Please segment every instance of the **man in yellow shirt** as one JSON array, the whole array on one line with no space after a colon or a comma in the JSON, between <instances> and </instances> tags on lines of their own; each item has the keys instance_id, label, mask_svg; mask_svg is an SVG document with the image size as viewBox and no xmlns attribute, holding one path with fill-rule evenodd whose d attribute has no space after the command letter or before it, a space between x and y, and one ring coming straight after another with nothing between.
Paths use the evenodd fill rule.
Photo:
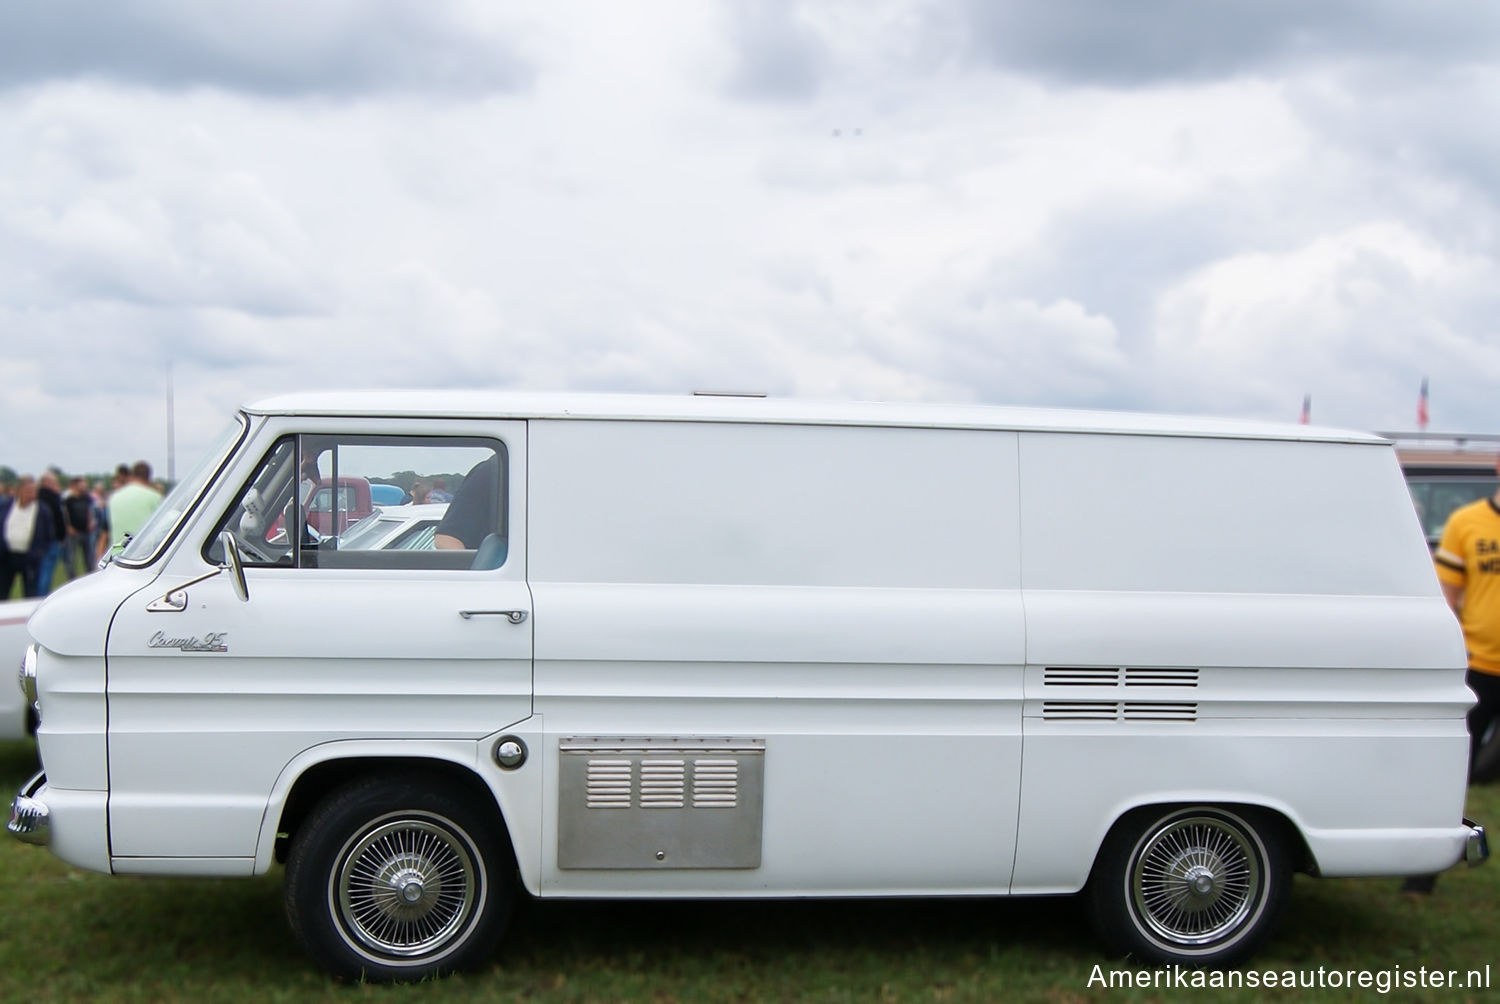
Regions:
<instances>
[{"instance_id":1,"label":"man in yellow shirt","mask_svg":"<svg viewBox=\"0 0 1500 1004\"><path fill-rule=\"evenodd\" d=\"M1433 559L1444 597L1460 620L1468 654L1467 686L1476 694L1477 704L1468 712L1467 725L1470 736L1470 768L1471 774L1485 734L1500 713L1500 490L1494 496L1478 500L1451 513ZM1436 875L1425 875L1408 878L1401 891L1419 896L1431 893L1435 887Z\"/></svg>"},{"instance_id":2,"label":"man in yellow shirt","mask_svg":"<svg viewBox=\"0 0 1500 1004\"><path fill-rule=\"evenodd\" d=\"M1500 713L1500 491L1493 497L1482 499L1456 510L1449 518L1434 558L1443 594L1460 620L1468 653L1469 668L1466 681L1478 700L1468 714L1467 723L1471 740L1471 770L1485 734Z\"/></svg>"}]
</instances>

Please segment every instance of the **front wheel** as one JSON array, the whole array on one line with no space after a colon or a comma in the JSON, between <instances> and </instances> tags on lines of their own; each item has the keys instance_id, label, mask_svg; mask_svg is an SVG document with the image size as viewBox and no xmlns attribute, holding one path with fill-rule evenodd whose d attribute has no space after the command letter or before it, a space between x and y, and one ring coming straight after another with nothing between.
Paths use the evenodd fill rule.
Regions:
<instances>
[{"instance_id":1,"label":"front wheel","mask_svg":"<svg viewBox=\"0 0 1500 1004\"><path fill-rule=\"evenodd\" d=\"M290 925L305 949L324 968L340 978L386 981L417 980L479 965L492 953L508 918L514 891L513 871L495 814L482 811L455 789L416 775L357 781L334 792L317 807L297 833L286 864L285 899Z\"/></svg>"},{"instance_id":2,"label":"front wheel","mask_svg":"<svg viewBox=\"0 0 1500 1004\"><path fill-rule=\"evenodd\" d=\"M1269 935L1289 891L1291 874L1281 830L1268 818L1252 812L1208 806L1197 806L1138 814L1120 822L1105 841L1088 888L1091 912L1102 937L1115 949L1153 963L1227 967L1246 959Z\"/></svg>"}]
</instances>

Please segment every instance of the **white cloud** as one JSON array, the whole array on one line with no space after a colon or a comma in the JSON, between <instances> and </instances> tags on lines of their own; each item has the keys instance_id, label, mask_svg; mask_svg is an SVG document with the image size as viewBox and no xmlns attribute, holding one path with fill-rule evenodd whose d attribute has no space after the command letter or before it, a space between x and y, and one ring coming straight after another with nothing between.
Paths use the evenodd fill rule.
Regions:
<instances>
[{"instance_id":1,"label":"white cloud","mask_svg":"<svg viewBox=\"0 0 1500 1004\"><path fill-rule=\"evenodd\" d=\"M1301 386L1321 405L1323 420L1394 427L1407 425L1417 386L1429 374L1446 393L1450 419L1481 422L1489 412L1490 390L1500 378L1500 346L1490 325L1475 327L1471 319L1500 306L1500 268L1494 260L1458 253L1395 221L1382 221L1323 236L1288 252L1239 254L1204 268L1161 296L1156 326L1158 350L1176 380L1202 402L1223 395L1241 410L1288 414L1290 389Z\"/></svg>"},{"instance_id":2,"label":"white cloud","mask_svg":"<svg viewBox=\"0 0 1500 1004\"><path fill-rule=\"evenodd\" d=\"M263 0L253 5L199 3L192 0L122 0L105 4L77 0L2 0L5 30L0 36L0 86L22 86L61 80L116 81L165 89L204 86L282 97L312 94L339 95L417 90L460 95L525 88L534 71L515 40L522 27L498 15L496 6L482 3L430 3L417 0L323 0L315 5L284 0Z\"/></svg>"}]
</instances>

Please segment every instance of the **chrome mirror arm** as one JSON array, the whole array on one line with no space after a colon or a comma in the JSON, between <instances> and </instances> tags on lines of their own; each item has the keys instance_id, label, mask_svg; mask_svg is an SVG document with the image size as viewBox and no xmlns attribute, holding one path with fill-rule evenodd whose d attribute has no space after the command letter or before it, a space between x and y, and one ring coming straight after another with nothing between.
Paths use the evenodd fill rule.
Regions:
<instances>
[{"instance_id":1,"label":"chrome mirror arm","mask_svg":"<svg viewBox=\"0 0 1500 1004\"><path fill-rule=\"evenodd\" d=\"M217 567L174 587L170 591L147 606L148 612L179 612L185 609L187 604L186 589L227 571L231 572L231 581L237 596L243 601L248 601L248 590L239 551L231 532L225 531L219 537L226 557Z\"/></svg>"}]
</instances>

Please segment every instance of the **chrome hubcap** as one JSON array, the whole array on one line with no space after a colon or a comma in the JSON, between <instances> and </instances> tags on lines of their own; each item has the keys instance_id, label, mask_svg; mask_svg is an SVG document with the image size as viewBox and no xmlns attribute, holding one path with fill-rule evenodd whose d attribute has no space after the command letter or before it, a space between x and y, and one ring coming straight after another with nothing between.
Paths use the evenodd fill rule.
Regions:
<instances>
[{"instance_id":1,"label":"chrome hubcap","mask_svg":"<svg viewBox=\"0 0 1500 1004\"><path fill-rule=\"evenodd\" d=\"M1252 835L1224 820L1213 816L1196 816L1173 820L1145 837L1137 847L1130 874L1130 890L1136 915L1152 935L1177 947L1203 946L1220 940L1241 927L1260 903L1263 880L1263 855Z\"/></svg>"},{"instance_id":2,"label":"chrome hubcap","mask_svg":"<svg viewBox=\"0 0 1500 1004\"><path fill-rule=\"evenodd\" d=\"M341 852L330 883L330 894L345 940L363 953L385 958L427 956L440 951L467 929L474 914L484 878L483 868L466 834L447 820L402 814L400 818L386 817L350 840Z\"/></svg>"},{"instance_id":3,"label":"chrome hubcap","mask_svg":"<svg viewBox=\"0 0 1500 1004\"><path fill-rule=\"evenodd\" d=\"M403 901L408 904L415 904L422 900L424 895L424 888L420 875L405 875L393 883Z\"/></svg>"},{"instance_id":4,"label":"chrome hubcap","mask_svg":"<svg viewBox=\"0 0 1500 1004\"><path fill-rule=\"evenodd\" d=\"M1186 876L1187 884L1191 892L1200 897L1210 896L1213 892L1215 887L1215 879L1211 872L1201 866L1194 866L1188 870Z\"/></svg>"}]
</instances>

